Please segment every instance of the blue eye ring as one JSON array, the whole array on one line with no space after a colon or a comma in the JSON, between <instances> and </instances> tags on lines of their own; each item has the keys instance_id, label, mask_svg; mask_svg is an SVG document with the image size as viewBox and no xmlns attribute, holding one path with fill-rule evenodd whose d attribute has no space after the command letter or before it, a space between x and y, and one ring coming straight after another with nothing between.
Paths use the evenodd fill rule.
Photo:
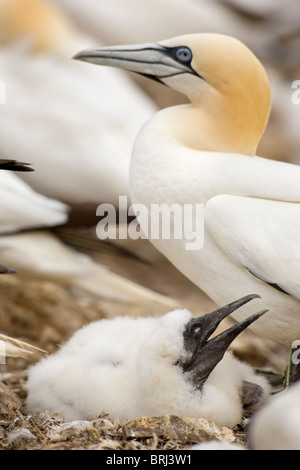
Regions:
<instances>
[{"instance_id":1,"label":"blue eye ring","mask_svg":"<svg viewBox=\"0 0 300 470\"><path fill-rule=\"evenodd\" d=\"M189 64L191 61L193 57L192 51L187 47L186 46L182 46L175 49L175 57L177 61L183 64Z\"/></svg>"}]
</instances>

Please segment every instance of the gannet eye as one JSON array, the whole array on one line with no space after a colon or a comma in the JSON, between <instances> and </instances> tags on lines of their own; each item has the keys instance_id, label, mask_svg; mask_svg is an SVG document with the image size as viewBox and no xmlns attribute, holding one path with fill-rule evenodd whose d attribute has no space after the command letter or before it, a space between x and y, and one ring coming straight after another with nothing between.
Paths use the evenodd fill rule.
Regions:
<instances>
[{"instance_id":1,"label":"gannet eye","mask_svg":"<svg viewBox=\"0 0 300 470\"><path fill-rule=\"evenodd\" d=\"M184 64L190 63L191 59L192 61L193 54L192 56L192 51L187 47L180 47L176 49L175 54L176 59L180 62Z\"/></svg>"}]
</instances>

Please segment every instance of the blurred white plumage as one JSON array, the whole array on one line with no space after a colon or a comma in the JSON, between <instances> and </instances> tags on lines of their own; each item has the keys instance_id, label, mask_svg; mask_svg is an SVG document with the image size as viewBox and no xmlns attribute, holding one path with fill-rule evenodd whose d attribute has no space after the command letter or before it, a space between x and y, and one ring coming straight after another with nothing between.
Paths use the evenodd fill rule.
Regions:
<instances>
[{"instance_id":1,"label":"blurred white plumage","mask_svg":"<svg viewBox=\"0 0 300 470\"><path fill-rule=\"evenodd\" d=\"M3 46L0 50L1 79L7 84L5 109L0 116L1 138L0 153L31 162L37 170L35 175L22 176L36 191L71 204L92 203L96 205L106 202L118 205L118 195L128 195L128 175L131 149L135 135L145 120L157 110L149 98L121 71L107 69L104 73L96 68L89 68L70 59L82 47L96 46L94 40L79 33L56 7L43 0L1 0L0 5L0 40Z\"/></svg>"},{"instance_id":2,"label":"blurred white plumage","mask_svg":"<svg viewBox=\"0 0 300 470\"><path fill-rule=\"evenodd\" d=\"M0 171L0 199L1 203L0 222L0 255L1 263L14 268L21 277L49 280L80 288L93 295L118 301L136 304L153 304L154 308L159 306L165 309L176 306L175 301L139 285L113 273L87 256L79 253L73 249L68 247L54 235L47 231L31 231L37 229L55 227L67 221L68 217L68 207L62 203L37 193L17 176L7 171ZM2 167L14 169L13 160L9 167L6 160ZM9 268L4 268L3 273L14 272Z\"/></svg>"},{"instance_id":3,"label":"blurred white plumage","mask_svg":"<svg viewBox=\"0 0 300 470\"><path fill-rule=\"evenodd\" d=\"M231 450L229 451L236 450L246 450L246 448L238 444L228 442L228 441L224 440L220 441L214 441L216 440L212 441L202 442L201 443L193 445L189 450L198 451L206 450L211 451L218 451Z\"/></svg>"},{"instance_id":4,"label":"blurred white plumage","mask_svg":"<svg viewBox=\"0 0 300 470\"><path fill-rule=\"evenodd\" d=\"M80 253L64 244L54 235L47 231L29 232L0 236L0 258L3 263L14 267L20 277L44 280L61 283L68 286L80 288L90 294L102 298L139 305L151 305L154 310L162 307L164 311L176 306L176 301L168 297L155 292L114 273L110 271L102 265L93 261L89 256Z\"/></svg>"},{"instance_id":5,"label":"blurred white plumage","mask_svg":"<svg viewBox=\"0 0 300 470\"><path fill-rule=\"evenodd\" d=\"M64 204L58 201L46 197L36 192L15 174L3 170L0 174L0 235L17 232L24 230L49 227L57 226L65 223L68 219L68 207Z\"/></svg>"},{"instance_id":6,"label":"blurred white plumage","mask_svg":"<svg viewBox=\"0 0 300 470\"><path fill-rule=\"evenodd\" d=\"M147 206L149 215L153 204L178 205L182 207L191 202L202 205L204 219L196 214L192 216L194 226L199 222L198 238L204 240L203 245L187 250L188 237L149 239L177 268L219 305L249 292L258 293L262 299L261 304L271 312L253 326L253 330L279 343L290 344L300 336L299 319L300 286L299 282L300 258L298 229L299 213L299 166L257 157L257 148L269 118L271 99L269 82L265 69L249 49L233 37L209 33L182 36L155 44L106 47L79 52L75 58L88 62L119 67L153 78L186 95L191 104L167 108L159 112L145 124L135 140L131 161L130 180L132 202ZM140 216L142 229L147 233L149 222ZM239 310L234 318L241 319L245 312Z\"/></svg>"},{"instance_id":7,"label":"blurred white plumage","mask_svg":"<svg viewBox=\"0 0 300 470\"><path fill-rule=\"evenodd\" d=\"M7 101L0 116L1 139L0 146L0 155L12 155L20 160L28 161L36 168L34 174L22 174L23 182L14 174L0 173L0 234L7 234L0 238L0 248L3 263L11 264L20 275L59 282L79 287L97 296L135 304L152 303L167 309L176 305L174 301L110 272L87 256L82 255L63 244L53 235L47 232L17 233L24 230L52 227L68 222L69 208L54 198L73 204L93 203L95 207L94 216L98 203L107 202L118 206L118 195L128 195L128 177L130 156L133 140L140 126L156 108L148 98L121 72L109 69L104 74L96 68L89 70L86 65L70 60L81 44L90 45L94 41L80 34L63 14L50 3L42 0L0 0L0 58L1 78L7 85Z\"/></svg>"},{"instance_id":8,"label":"blurred white plumage","mask_svg":"<svg viewBox=\"0 0 300 470\"><path fill-rule=\"evenodd\" d=\"M129 0L125 2L121 0L96 0L84 0L53 0L55 4L63 7L82 29L107 44L127 44L138 42L159 41L165 37L205 31L216 32L230 35L234 31L235 35L242 40L248 40L255 43L263 37L254 34L255 25L249 24L233 11L214 0L145 0Z\"/></svg>"}]
</instances>

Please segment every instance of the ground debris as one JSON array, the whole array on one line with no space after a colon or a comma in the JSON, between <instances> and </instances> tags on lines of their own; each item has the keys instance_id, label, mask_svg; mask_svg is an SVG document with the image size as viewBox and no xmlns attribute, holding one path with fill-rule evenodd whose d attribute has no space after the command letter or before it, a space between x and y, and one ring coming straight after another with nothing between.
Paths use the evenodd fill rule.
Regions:
<instances>
[{"instance_id":1,"label":"ground debris","mask_svg":"<svg viewBox=\"0 0 300 470\"><path fill-rule=\"evenodd\" d=\"M15 393L5 385L1 382L0 383L0 419L10 419L14 414L20 407L21 405L21 401Z\"/></svg>"},{"instance_id":2,"label":"ground debris","mask_svg":"<svg viewBox=\"0 0 300 470\"><path fill-rule=\"evenodd\" d=\"M236 437L233 431L225 427L220 426L213 422L205 419L199 418L181 417L173 415L165 415L167 416L153 417L149 418L145 417L133 420L126 424L124 428L126 438L133 438L138 439L152 438L156 437L158 441L174 441L180 443L181 446L189 445L194 442L200 442L214 440L226 440L232 443L237 441Z\"/></svg>"}]
</instances>

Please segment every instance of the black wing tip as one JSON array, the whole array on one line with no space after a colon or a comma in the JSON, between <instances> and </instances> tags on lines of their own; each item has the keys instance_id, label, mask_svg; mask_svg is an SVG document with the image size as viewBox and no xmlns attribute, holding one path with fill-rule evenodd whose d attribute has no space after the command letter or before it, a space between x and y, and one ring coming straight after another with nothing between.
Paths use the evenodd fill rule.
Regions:
<instances>
[{"instance_id":1,"label":"black wing tip","mask_svg":"<svg viewBox=\"0 0 300 470\"><path fill-rule=\"evenodd\" d=\"M20 162L16 160L12 160L0 159L0 169L21 172L31 172L36 171L30 166L31 164L30 163Z\"/></svg>"},{"instance_id":2,"label":"black wing tip","mask_svg":"<svg viewBox=\"0 0 300 470\"><path fill-rule=\"evenodd\" d=\"M0 265L0 274L15 274L18 272L13 268L12 268L2 265Z\"/></svg>"}]
</instances>

